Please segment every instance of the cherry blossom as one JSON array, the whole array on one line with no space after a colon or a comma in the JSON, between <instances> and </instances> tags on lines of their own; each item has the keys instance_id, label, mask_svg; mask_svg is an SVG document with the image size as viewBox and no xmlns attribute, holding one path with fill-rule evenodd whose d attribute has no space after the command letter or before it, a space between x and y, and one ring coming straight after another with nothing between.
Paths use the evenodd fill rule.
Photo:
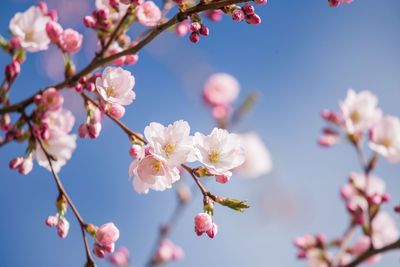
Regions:
<instances>
[{"instance_id":1,"label":"cherry blossom","mask_svg":"<svg viewBox=\"0 0 400 267\"><path fill-rule=\"evenodd\" d=\"M117 21L122 18L125 14L129 6L120 2L118 6L118 10L117 10L113 7L110 4L110 0L96 0L96 8L99 10L104 9L108 11L109 13L108 17L113 21Z\"/></svg>"},{"instance_id":2,"label":"cherry blossom","mask_svg":"<svg viewBox=\"0 0 400 267\"><path fill-rule=\"evenodd\" d=\"M98 93L102 96L104 100L112 104L127 105L131 104L135 98L136 95L132 89L133 89L135 83L135 79L130 72L125 70L120 67L107 67L103 72L101 77L96 78L96 88Z\"/></svg>"},{"instance_id":3,"label":"cherry blossom","mask_svg":"<svg viewBox=\"0 0 400 267\"><path fill-rule=\"evenodd\" d=\"M114 225L115 224L111 222L103 225L97 230L96 236L96 240L100 243L105 246L110 245L114 243L119 239L119 234L120 236L119 229Z\"/></svg>"},{"instance_id":4,"label":"cherry blossom","mask_svg":"<svg viewBox=\"0 0 400 267\"><path fill-rule=\"evenodd\" d=\"M238 96L240 90L240 86L237 80L233 76L226 73L218 73L211 76L206 82L203 91L204 97L206 101L214 105L226 105L230 104L235 101Z\"/></svg>"},{"instance_id":5,"label":"cherry blossom","mask_svg":"<svg viewBox=\"0 0 400 267\"><path fill-rule=\"evenodd\" d=\"M20 43L23 48L30 52L35 52L48 49L50 41L46 33L46 23L52 19L50 17L43 15L42 10L37 6L31 6L29 9L22 13L20 12L16 13L10 22L9 29L12 34L20 39Z\"/></svg>"},{"instance_id":6,"label":"cherry blossom","mask_svg":"<svg viewBox=\"0 0 400 267\"><path fill-rule=\"evenodd\" d=\"M127 248L122 246L118 248L116 252L111 255L110 256L108 260L112 263L117 266L126 266L129 262L129 252Z\"/></svg>"},{"instance_id":7,"label":"cherry blossom","mask_svg":"<svg viewBox=\"0 0 400 267\"><path fill-rule=\"evenodd\" d=\"M396 117L390 116L386 116L371 128L370 133L370 140L369 146L372 150L381 155L387 158L389 162L395 163L400 161L400 120Z\"/></svg>"},{"instance_id":8,"label":"cherry blossom","mask_svg":"<svg viewBox=\"0 0 400 267\"><path fill-rule=\"evenodd\" d=\"M397 228L394 220L388 213L384 211L380 211L375 217L372 222L371 226L372 232L371 240L374 248L379 249L394 242L399 239L399 232Z\"/></svg>"},{"instance_id":9,"label":"cherry blossom","mask_svg":"<svg viewBox=\"0 0 400 267\"><path fill-rule=\"evenodd\" d=\"M347 93L347 97L344 101L340 103L342 114L344 121L344 126L347 133L352 134L358 133L362 133L369 129L373 124L380 120L382 115L382 111L377 108L378 101L377 97L368 91L363 91L359 93L353 92L355 90L349 89Z\"/></svg>"},{"instance_id":10,"label":"cherry blossom","mask_svg":"<svg viewBox=\"0 0 400 267\"><path fill-rule=\"evenodd\" d=\"M75 122L75 118L70 110L64 109L62 108L55 111L52 111L48 112L42 122L47 124L49 133L50 133L50 138L57 138L61 136L70 132L71 131L73 127Z\"/></svg>"},{"instance_id":11,"label":"cherry blossom","mask_svg":"<svg viewBox=\"0 0 400 267\"><path fill-rule=\"evenodd\" d=\"M152 1L146 1L141 5L136 7L136 14L138 21L142 24L146 26L155 26L160 20L162 15L160 10L158 6Z\"/></svg>"},{"instance_id":12,"label":"cherry blossom","mask_svg":"<svg viewBox=\"0 0 400 267\"><path fill-rule=\"evenodd\" d=\"M209 170L209 172L215 175L221 175L230 170L241 165L245 159L245 153L239 136L235 134L230 134L227 130L215 128L210 135L206 136L198 132L195 133L194 140L195 155L198 161L204 164Z\"/></svg>"}]
</instances>

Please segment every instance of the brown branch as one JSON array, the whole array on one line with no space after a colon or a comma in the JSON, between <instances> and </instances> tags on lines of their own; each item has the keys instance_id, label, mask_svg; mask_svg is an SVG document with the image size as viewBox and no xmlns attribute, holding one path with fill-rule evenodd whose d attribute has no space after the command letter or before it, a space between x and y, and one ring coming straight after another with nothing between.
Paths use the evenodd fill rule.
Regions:
<instances>
[{"instance_id":1,"label":"brown branch","mask_svg":"<svg viewBox=\"0 0 400 267\"><path fill-rule=\"evenodd\" d=\"M161 33L175 24L184 20L189 16L193 14L208 10L219 9L225 6L240 3L249 2L249 0L225 0L227 1L214 2L205 4L200 3L193 7L183 12L179 12L168 21L153 28L153 30L141 41L135 46L120 52L104 58L94 58L87 67L82 70L71 77L58 84L49 86L46 88L53 87L59 90L68 86L73 86L78 81L80 77L84 76L122 56L131 54L135 54L154 39ZM34 95L43 93L43 89L41 89L32 96L16 104L0 109L0 115L5 113L16 112L33 103Z\"/></svg>"},{"instance_id":2,"label":"brown branch","mask_svg":"<svg viewBox=\"0 0 400 267\"><path fill-rule=\"evenodd\" d=\"M48 161L50 168L52 174L57 185L59 191L66 199L68 203L76 217L80 225L84 242L85 249L87 258L87 266L96 266L95 262L91 255L86 236L85 231L87 224L86 224L73 203L71 199L64 188L58 175L54 170L52 160L54 157L46 150L41 139L35 136L36 141L38 142L46 157ZM33 136L33 127L24 111L22 114L26 121Z\"/></svg>"},{"instance_id":3,"label":"brown branch","mask_svg":"<svg viewBox=\"0 0 400 267\"><path fill-rule=\"evenodd\" d=\"M354 267L371 257L377 254L391 250L400 248L400 239L395 242L384 247L379 249L370 249L365 252L358 257L354 260L348 264L343 266L344 267Z\"/></svg>"}]
</instances>

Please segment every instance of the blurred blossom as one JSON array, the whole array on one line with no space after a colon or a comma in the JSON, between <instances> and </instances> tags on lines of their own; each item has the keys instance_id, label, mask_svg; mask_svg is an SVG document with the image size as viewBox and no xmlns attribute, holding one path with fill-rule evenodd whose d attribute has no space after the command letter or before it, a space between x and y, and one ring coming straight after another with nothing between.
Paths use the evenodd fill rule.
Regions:
<instances>
[{"instance_id":1,"label":"blurred blossom","mask_svg":"<svg viewBox=\"0 0 400 267\"><path fill-rule=\"evenodd\" d=\"M125 247L122 246L118 248L117 251L112 254L108 259L111 263L117 266L127 266L129 263L129 259L130 257L129 250Z\"/></svg>"},{"instance_id":2,"label":"blurred blossom","mask_svg":"<svg viewBox=\"0 0 400 267\"><path fill-rule=\"evenodd\" d=\"M239 136L243 145L244 150L245 154L245 160L243 164L233 170L241 176L247 178L257 178L270 172L272 168L272 161L271 156L267 148L258 134L252 132L244 134L240 134Z\"/></svg>"},{"instance_id":3,"label":"blurred blossom","mask_svg":"<svg viewBox=\"0 0 400 267\"><path fill-rule=\"evenodd\" d=\"M371 226L372 230L372 244L375 249L379 249L396 241L399 237L399 232L397 228L394 220L388 213L384 211L380 211L375 217L372 222Z\"/></svg>"},{"instance_id":4,"label":"blurred blossom","mask_svg":"<svg viewBox=\"0 0 400 267\"><path fill-rule=\"evenodd\" d=\"M240 88L238 81L231 75L224 73L218 73L213 75L207 80L203 90L204 97L207 102L214 105L228 105L234 102L238 96Z\"/></svg>"},{"instance_id":5,"label":"blurred blossom","mask_svg":"<svg viewBox=\"0 0 400 267\"><path fill-rule=\"evenodd\" d=\"M370 148L377 153L387 158L389 162L395 163L400 161L400 120L396 117L390 116L386 116L373 126L370 131L370 138L371 140L369 144Z\"/></svg>"}]
</instances>

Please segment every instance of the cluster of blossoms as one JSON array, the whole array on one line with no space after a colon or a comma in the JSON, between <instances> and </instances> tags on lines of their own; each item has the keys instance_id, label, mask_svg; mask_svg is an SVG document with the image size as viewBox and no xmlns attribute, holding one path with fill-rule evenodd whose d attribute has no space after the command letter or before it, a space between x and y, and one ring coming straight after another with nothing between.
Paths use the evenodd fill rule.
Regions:
<instances>
[{"instance_id":1,"label":"cluster of blossoms","mask_svg":"<svg viewBox=\"0 0 400 267\"><path fill-rule=\"evenodd\" d=\"M232 12L232 19L233 21L237 21L239 22L245 20L248 24L255 25L259 24L261 23L261 19L255 12L255 8L251 4L245 3L241 8L237 6L235 8ZM265 0L259 0L254 2L259 5L263 5L267 3L267 1Z\"/></svg>"},{"instance_id":2,"label":"cluster of blossoms","mask_svg":"<svg viewBox=\"0 0 400 267\"><path fill-rule=\"evenodd\" d=\"M106 252L113 253L115 249L115 242L119 239L120 233L118 228L114 224L110 222L105 224L100 227L95 226L91 224L88 225L87 228L88 233L93 236L96 242L93 247L93 254L99 258L105 258Z\"/></svg>"},{"instance_id":3,"label":"cluster of blossoms","mask_svg":"<svg viewBox=\"0 0 400 267\"><path fill-rule=\"evenodd\" d=\"M167 239L163 239L160 243L160 244L152 260L152 264L163 264L171 262L171 261L180 260L184 255L182 248L174 244L169 240Z\"/></svg>"},{"instance_id":4,"label":"cluster of blossoms","mask_svg":"<svg viewBox=\"0 0 400 267\"><path fill-rule=\"evenodd\" d=\"M47 218L45 222L47 226L52 227L56 226L57 230L57 232L60 238L66 238L68 234L69 230L69 224L68 220L64 216L67 210L67 201L64 196L60 195L57 200L56 205L58 211L56 215L52 215Z\"/></svg>"},{"instance_id":5,"label":"cluster of blossoms","mask_svg":"<svg viewBox=\"0 0 400 267\"><path fill-rule=\"evenodd\" d=\"M377 107L378 101L377 97L368 91L363 91L356 94L351 88L347 94L347 98L340 103L341 113L326 110L322 111L322 117L331 124L340 128L351 142L357 144L363 141L363 135L369 131L369 146L372 151L386 158L390 162L395 163L400 161L400 122L399 118L392 116L383 116L381 110ZM319 140L319 144L325 146L332 146L338 143L340 139L340 134L337 130L330 128L325 128L322 135Z\"/></svg>"},{"instance_id":6,"label":"cluster of blossoms","mask_svg":"<svg viewBox=\"0 0 400 267\"><path fill-rule=\"evenodd\" d=\"M64 52L70 54L75 53L79 51L81 47L83 39L83 36L74 30L69 28L64 30L60 24L55 21L49 21L46 25L46 32L50 41Z\"/></svg>"},{"instance_id":7,"label":"cluster of blossoms","mask_svg":"<svg viewBox=\"0 0 400 267\"><path fill-rule=\"evenodd\" d=\"M379 154L390 162L395 163L400 161L400 119L390 116L383 117L381 110L377 107L378 103L377 97L368 91L357 93L350 89L345 100L340 103L341 113L327 110L322 111L322 116L326 121L340 129L346 137L357 149L363 169L364 174L351 173L348 184L342 185L341 194L346 203L346 208L351 218L349 231L342 237L327 243L324 238L307 235L296 239L295 244L299 249L298 257L309 259L309 266L315 267L336 266L345 266L367 251L378 250L392 244L398 240L400 236L394 220L388 212L382 210L382 206L390 201L390 195L385 192L385 182L380 178L371 174L377 163ZM323 130L323 134L319 139L319 144L328 147L337 144L340 139L340 132L336 129L330 127ZM368 161L364 160L363 149L364 137L369 131L369 148L374 152ZM362 228L362 234L352 245L348 245L354 230L358 227ZM375 253L363 261L367 263L377 263L381 257L381 253ZM340 251L337 256L333 257L328 248L338 246Z\"/></svg>"},{"instance_id":8,"label":"cluster of blossoms","mask_svg":"<svg viewBox=\"0 0 400 267\"><path fill-rule=\"evenodd\" d=\"M195 231L198 236L202 236L205 232L210 238L214 238L218 232L218 228L217 224L213 221L211 216L207 213L200 213L195 216L194 220L195 224Z\"/></svg>"}]
</instances>

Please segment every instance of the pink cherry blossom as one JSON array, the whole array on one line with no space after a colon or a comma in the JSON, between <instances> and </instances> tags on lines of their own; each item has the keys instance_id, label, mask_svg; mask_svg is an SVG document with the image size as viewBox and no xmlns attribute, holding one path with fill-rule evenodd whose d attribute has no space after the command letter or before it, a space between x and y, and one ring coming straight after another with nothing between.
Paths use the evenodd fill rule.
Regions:
<instances>
[{"instance_id":1,"label":"pink cherry blossom","mask_svg":"<svg viewBox=\"0 0 400 267\"><path fill-rule=\"evenodd\" d=\"M210 215L206 213L200 213L196 215L194 219L195 225L195 231L198 232L206 232L213 228L213 223L212 219Z\"/></svg>"},{"instance_id":2,"label":"pink cherry blossom","mask_svg":"<svg viewBox=\"0 0 400 267\"><path fill-rule=\"evenodd\" d=\"M359 256L360 255L369 249L371 244L371 239L367 236L363 236L359 238L358 238L354 245L351 247L351 251L355 256ZM382 256L381 254L377 254L373 256L364 261L365 263L372 264L379 262Z\"/></svg>"},{"instance_id":3,"label":"pink cherry blossom","mask_svg":"<svg viewBox=\"0 0 400 267\"><path fill-rule=\"evenodd\" d=\"M342 102L340 104L341 109L344 122L344 126L347 133L351 134L358 133L362 133L369 129L373 124L380 120L382 116L382 111L377 108L378 101L377 97L368 91L363 91L357 94L350 88L347 93L346 99Z\"/></svg>"},{"instance_id":4,"label":"pink cherry blossom","mask_svg":"<svg viewBox=\"0 0 400 267\"><path fill-rule=\"evenodd\" d=\"M58 224L58 217L56 216L49 216L46 220L46 222L45 222L47 226L52 227Z\"/></svg>"},{"instance_id":5,"label":"pink cherry blossom","mask_svg":"<svg viewBox=\"0 0 400 267\"><path fill-rule=\"evenodd\" d=\"M120 233L119 232L118 228L114 225L115 224L111 222L101 226L97 231L96 236L96 240L103 245L106 246L116 242L119 238Z\"/></svg>"},{"instance_id":6,"label":"pink cherry blossom","mask_svg":"<svg viewBox=\"0 0 400 267\"><path fill-rule=\"evenodd\" d=\"M386 116L371 128L370 133L370 140L369 147L377 153L387 158L389 162L395 163L400 161L400 120L396 117Z\"/></svg>"},{"instance_id":7,"label":"pink cherry blossom","mask_svg":"<svg viewBox=\"0 0 400 267\"><path fill-rule=\"evenodd\" d=\"M123 117L125 113L125 108L123 106L116 104L114 104L110 106L109 113L111 116L117 119L119 119Z\"/></svg>"},{"instance_id":8,"label":"pink cherry blossom","mask_svg":"<svg viewBox=\"0 0 400 267\"><path fill-rule=\"evenodd\" d=\"M10 169L16 169L20 167L24 160L24 158L22 157L17 157L13 159L9 162L9 165Z\"/></svg>"},{"instance_id":9,"label":"pink cherry blossom","mask_svg":"<svg viewBox=\"0 0 400 267\"><path fill-rule=\"evenodd\" d=\"M70 53L75 53L79 51L81 47L83 38L83 35L80 34L76 31L72 29L65 29L60 36L59 41L60 46L65 52Z\"/></svg>"},{"instance_id":10,"label":"pink cherry blossom","mask_svg":"<svg viewBox=\"0 0 400 267\"><path fill-rule=\"evenodd\" d=\"M146 26L153 26L157 25L160 20L162 15L160 10L158 6L152 1L146 1L141 5L136 7L136 14L138 21L142 24Z\"/></svg>"},{"instance_id":11,"label":"pink cherry blossom","mask_svg":"<svg viewBox=\"0 0 400 267\"><path fill-rule=\"evenodd\" d=\"M240 90L240 86L237 80L232 76L228 74L224 73L218 73L213 75L207 80L203 90L203 93L206 101L212 104L217 105L228 105L235 101L238 96Z\"/></svg>"},{"instance_id":12,"label":"pink cherry blossom","mask_svg":"<svg viewBox=\"0 0 400 267\"><path fill-rule=\"evenodd\" d=\"M130 177L134 175L133 184L134 189L138 194L143 193L147 194L150 188L157 191L162 191L167 188L171 188L172 184L180 179L179 168L169 166L165 160L159 156L150 153L142 158L134 160L131 164L129 168L129 173Z\"/></svg>"},{"instance_id":13,"label":"pink cherry blossom","mask_svg":"<svg viewBox=\"0 0 400 267\"><path fill-rule=\"evenodd\" d=\"M96 7L98 10L103 9L107 10L109 14L108 17L110 19L113 21L117 21L122 18L125 14L129 6L125 4L121 1L118 6L118 10L117 10L113 7L110 4L110 0L96 0Z\"/></svg>"},{"instance_id":14,"label":"pink cherry blossom","mask_svg":"<svg viewBox=\"0 0 400 267\"><path fill-rule=\"evenodd\" d=\"M209 172L215 175L221 175L230 170L243 164L245 160L245 153L239 136L235 134L230 134L227 130L215 128L210 135L206 136L198 132L195 133L194 140L195 155L198 161L204 164L209 170Z\"/></svg>"},{"instance_id":15,"label":"pink cherry blossom","mask_svg":"<svg viewBox=\"0 0 400 267\"><path fill-rule=\"evenodd\" d=\"M380 178L374 175L369 174L369 178L367 192L367 196L371 196L375 194L383 195L385 192L385 182ZM351 173L349 178L351 183L355 188L357 190L365 190L367 184L367 180L364 174L352 173Z\"/></svg>"},{"instance_id":16,"label":"pink cherry blossom","mask_svg":"<svg viewBox=\"0 0 400 267\"><path fill-rule=\"evenodd\" d=\"M57 231L60 238L66 238L68 234L70 225L69 224L69 223L65 217L64 217L62 218L61 218L57 225Z\"/></svg>"},{"instance_id":17,"label":"pink cherry blossom","mask_svg":"<svg viewBox=\"0 0 400 267\"><path fill-rule=\"evenodd\" d=\"M120 247L119 247L117 251L111 255L110 256L108 260L112 263L117 266L121 266L122 267L128 265L129 261L129 252L127 248L122 246Z\"/></svg>"},{"instance_id":18,"label":"pink cherry blossom","mask_svg":"<svg viewBox=\"0 0 400 267\"><path fill-rule=\"evenodd\" d=\"M95 122L87 124L89 138L94 139L98 137L101 131L102 126L100 122Z\"/></svg>"},{"instance_id":19,"label":"pink cherry blossom","mask_svg":"<svg viewBox=\"0 0 400 267\"><path fill-rule=\"evenodd\" d=\"M256 178L265 175L271 171L273 166L271 156L267 148L262 140L260 136L253 132L244 134L240 134L239 136L243 145L245 156L245 160L241 165L234 169L234 172L245 178Z\"/></svg>"},{"instance_id":20,"label":"pink cherry blossom","mask_svg":"<svg viewBox=\"0 0 400 267\"><path fill-rule=\"evenodd\" d=\"M46 150L52 155L56 156L58 161L52 161L52 164L55 171L57 173L60 171L61 167L65 165L67 161L71 158L72 154L76 147L76 135L71 135L65 134L58 137L59 138L50 139L44 142L42 142ZM45 154L37 142L34 154L39 165L49 170L51 170L49 165L48 160Z\"/></svg>"},{"instance_id":21,"label":"pink cherry blossom","mask_svg":"<svg viewBox=\"0 0 400 267\"><path fill-rule=\"evenodd\" d=\"M173 244L170 240L164 239L160 242L160 245L157 250L153 260L154 263L158 264L162 264L167 263L173 260L178 260L182 258L184 254L182 248Z\"/></svg>"},{"instance_id":22,"label":"pink cherry blossom","mask_svg":"<svg viewBox=\"0 0 400 267\"><path fill-rule=\"evenodd\" d=\"M125 56L125 62L123 62L127 65L133 65L137 63L139 59L139 56L136 54L132 54L134 55L129 55Z\"/></svg>"},{"instance_id":23,"label":"pink cherry blossom","mask_svg":"<svg viewBox=\"0 0 400 267\"><path fill-rule=\"evenodd\" d=\"M63 32L63 30L62 26L58 23L54 21L48 21L46 25L46 32L51 42L55 44L58 44L61 36Z\"/></svg>"},{"instance_id":24,"label":"pink cherry blossom","mask_svg":"<svg viewBox=\"0 0 400 267\"><path fill-rule=\"evenodd\" d=\"M399 233L394 220L388 213L384 211L380 211L375 217L372 222L371 227L372 231L372 235L371 237L373 246L375 249L379 249L394 242L399 239Z\"/></svg>"},{"instance_id":25,"label":"pink cherry blossom","mask_svg":"<svg viewBox=\"0 0 400 267\"><path fill-rule=\"evenodd\" d=\"M21 46L29 52L36 52L42 50L46 50L50 41L46 33L46 23L52 19L50 17L43 15L42 10L36 6L32 6L23 13L19 12L14 15L10 22L9 27L11 33L20 39Z\"/></svg>"},{"instance_id":26,"label":"pink cherry blossom","mask_svg":"<svg viewBox=\"0 0 400 267\"><path fill-rule=\"evenodd\" d=\"M191 154L193 150L193 139L190 135L190 125L185 121L181 120L175 122L171 126L171 124L166 127L161 124L154 122L150 123L150 125L145 128L144 133L145 136L148 141L148 146L152 148L152 153L156 154L166 161L168 165L173 166L177 166L192 158Z\"/></svg>"},{"instance_id":27,"label":"pink cherry blossom","mask_svg":"<svg viewBox=\"0 0 400 267\"><path fill-rule=\"evenodd\" d=\"M134 99L136 95L132 90L135 83L135 79L130 72L123 69L119 67L107 67L103 72L101 77L96 78L96 87L97 91L102 97L106 101L112 104L127 105L131 104Z\"/></svg>"},{"instance_id":28,"label":"pink cherry blossom","mask_svg":"<svg viewBox=\"0 0 400 267\"><path fill-rule=\"evenodd\" d=\"M52 88L47 88L43 93L42 95L41 102L48 110L53 111L60 109L64 102L64 98L63 97L56 89L51 87Z\"/></svg>"},{"instance_id":29,"label":"pink cherry blossom","mask_svg":"<svg viewBox=\"0 0 400 267\"><path fill-rule=\"evenodd\" d=\"M55 111L49 111L46 116L42 121L42 123L46 123L48 126L48 130L50 134L50 138L57 138L65 134L69 133L72 129L74 125L75 121L75 117L73 116L72 112L66 109L61 108Z\"/></svg>"}]
</instances>

